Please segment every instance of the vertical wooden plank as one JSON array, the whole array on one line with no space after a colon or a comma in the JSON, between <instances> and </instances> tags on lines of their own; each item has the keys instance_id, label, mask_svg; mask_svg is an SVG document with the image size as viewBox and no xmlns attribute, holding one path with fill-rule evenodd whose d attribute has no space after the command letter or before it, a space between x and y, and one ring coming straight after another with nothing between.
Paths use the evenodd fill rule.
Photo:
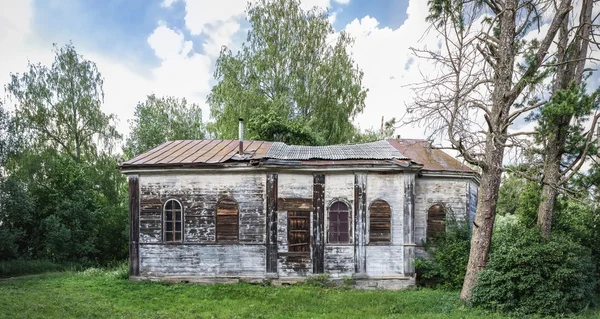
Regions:
<instances>
[{"instance_id":1,"label":"vertical wooden plank","mask_svg":"<svg viewBox=\"0 0 600 319\"><path fill-rule=\"evenodd\" d=\"M313 236L312 244L313 246L313 273L324 273L324 252L325 248L324 227L324 215L325 205L324 201L325 193L325 175L319 174L314 175L313 192Z\"/></svg>"},{"instance_id":2,"label":"vertical wooden plank","mask_svg":"<svg viewBox=\"0 0 600 319\"><path fill-rule=\"evenodd\" d=\"M267 212L266 255L266 273L277 273L277 262L278 258L277 251L278 250L277 243L277 213L278 183L278 175L274 173L267 174L267 185L266 190Z\"/></svg>"},{"instance_id":3,"label":"vertical wooden plank","mask_svg":"<svg viewBox=\"0 0 600 319\"><path fill-rule=\"evenodd\" d=\"M129 244L130 259L129 276L140 276L139 266L140 262L139 257L139 216L140 200L139 179L137 175L132 175L128 177L129 187L129 199L130 221L130 246Z\"/></svg>"},{"instance_id":4,"label":"vertical wooden plank","mask_svg":"<svg viewBox=\"0 0 600 319\"><path fill-rule=\"evenodd\" d=\"M404 264L404 274L410 276L414 274L414 263L415 229L414 219L415 207L415 198L416 194L415 183L415 173L404 174L404 204L403 223L404 239L403 237L404 245L404 254L403 258Z\"/></svg>"},{"instance_id":5,"label":"vertical wooden plank","mask_svg":"<svg viewBox=\"0 0 600 319\"><path fill-rule=\"evenodd\" d=\"M355 247L355 273L366 273L366 250L367 226L366 220L367 216L366 209L367 208L366 199L367 175L364 173L355 173L354 193L354 201L355 205L354 210L355 211L354 218L354 224L355 233L354 231Z\"/></svg>"}]
</instances>

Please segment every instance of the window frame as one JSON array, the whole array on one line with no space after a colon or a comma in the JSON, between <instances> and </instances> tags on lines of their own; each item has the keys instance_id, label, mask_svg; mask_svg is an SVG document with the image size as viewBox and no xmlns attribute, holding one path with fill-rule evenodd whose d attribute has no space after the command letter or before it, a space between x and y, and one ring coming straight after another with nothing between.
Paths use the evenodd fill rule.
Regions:
<instances>
[{"instance_id":1,"label":"window frame","mask_svg":"<svg viewBox=\"0 0 600 319\"><path fill-rule=\"evenodd\" d=\"M368 207L368 222L369 238L368 245L389 245L393 243L393 229L392 225L393 217L393 211L392 207L389 202L380 198L372 200ZM372 230L372 215L371 211L373 206L376 202L382 202L386 204L389 209L389 238L386 240L379 240L373 241L371 237L373 233ZM375 217L381 219L384 217Z\"/></svg>"},{"instance_id":2,"label":"window frame","mask_svg":"<svg viewBox=\"0 0 600 319\"><path fill-rule=\"evenodd\" d=\"M337 245L348 245L353 243L353 224L352 222L353 218L351 205L345 200L338 198L334 198L336 199L331 200L327 208L327 231L326 238L328 244ZM337 203L341 203L345 205L347 214L348 214L347 224L348 242L339 242L339 236L340 232L338 231L338 242L332 242L330 236L331 230L330 232L331 222L331 210L332 206ZM338 223L339 221L339 214L338 216Z\"/></svg>"},{"instance_id":3,"label":"window frame","mask_svg":"<svg viewBox=\"0 0 600 319\"><path fill-rule=\"evenodd\" d=\"M162 221L162 242L165 244L182 244L184 241L184 217L185 219L184 211L184 207L180 200L174 198L170 198L164 202L161 215ZM177 227L177 222L176 215L174 215L171 221L173 224L173 229L170 231L167 230L167 223L169 222L166 215L167 213L167 209L166 207L169 202L176 202L179 206L179 211L181 215L179 222L181 225L180 231L176 231ZM167 232L172 233L172 240L167 241L166 236ZM180 240L176 240L176 233L180 233ZM176 209L170 208L172 214Z\"/></svg>"},{"instance_id":4,"label":"window frame","mask_svg":"<svg viewBox=\"0 0 600 319\"><path fill-rule=\"evenodd\" d=\"M239 202L230 196L226 196L228 197L223 197L218 200L215 206L215 212L214 210L215 218L215 243L220 244L235 244L239 243L240 239L240 213ZM224 239L219 240L218 231L219 233L219 215L218 213L219 209L219 205L225 201L229 201L234 202L236 207L237 213L237 224L236 240L222 240Z\"/></svg>"},{"instance_id":5,"label":"window frame","mask_svg":"<svg viewBox=\"0 0 600 319\"><path fill-rule=\"evenodd\" d=\"M438 234L430 234L432 235L431 237L429 233L430 231L430 212L434 207L438 206L442 208L443 212L443 218L439 221L433 221L436 222L441 222L439 223L443 225L443 232L446 232L446 219L448 212L448 208L444 204L440 202L436 202L427 209L426 214L426 225L425 240L427 241L433 239Z\"/></svg>"}]
</instances>

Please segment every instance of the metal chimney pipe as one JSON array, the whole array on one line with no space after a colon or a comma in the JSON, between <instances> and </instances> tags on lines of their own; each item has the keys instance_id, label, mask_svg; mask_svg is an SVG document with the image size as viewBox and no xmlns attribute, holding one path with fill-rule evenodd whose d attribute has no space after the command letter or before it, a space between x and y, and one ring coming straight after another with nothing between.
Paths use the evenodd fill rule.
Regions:
<instances>
[{"instance_id":1,"label":"metal chimney pipe","mask_svg":"<svg viewBox=\"0 0 600 319\"><path fill-rule=\"evenodd\" d=\"M239 155L243 155L244 153L244 148L243 144L244 136L244 122L243 118L239 118Z\"/></svg>"}]
</instances>

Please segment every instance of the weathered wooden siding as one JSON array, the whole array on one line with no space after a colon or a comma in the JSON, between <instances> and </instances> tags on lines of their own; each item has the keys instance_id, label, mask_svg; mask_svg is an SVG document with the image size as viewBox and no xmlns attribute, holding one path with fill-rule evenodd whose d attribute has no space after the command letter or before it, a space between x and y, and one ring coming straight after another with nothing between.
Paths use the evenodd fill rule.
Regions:
<instances>
[{"instance_id":1,"label":"weathered wooden siding","mask_svg":"<svg viewBox=\"0 0 600 319\"><path fill-rule=\"evenodd\" d=\"M140 246L141 262L141 276L147 276L261 276L265 276L266 250L265 245L162 245L149 244Z\"/></svg>"},{"instance_id":2,"label":"weathered wooden siding","mask_svg":"<svg viewBox=\"0 0 600 319\"><path fill-rule=\"evenodd\" d=\"M347 276L351 276L355 269L354 250L354 187L354 182L355 178L354 174L342 173L326 175L325 200L326 205L325 224L324 228L326 232L325 237L326 242L325 247L325 257L324 264L325 272L336 278ZM329 237L328 233L329 225L328 209L331 204L337 201L341 201L347 204L349 209L349 218L350 244L329 244L327 241Z\"/></svg>"},{"instance_id":3,"label":"weathered wooden siding","mask_svg":"<svg viewBox=\"0 0 600 319\"><path fill-rule=\"evenodd\" d=\"M404 246L395 244L397 245L389 245L367 246L367 274L370 276L380 277L399 276L404 274L403 264Z\"/></svg>"},{"instance_id":4,"label":"weathered wooden siding","mask_svg":"<svg viewBox=\"0 0 600 319\"><path fill-rule=\"evenodd\" d=\"M427 223L427 212L430 207L436 204L443 204L447 209L447 213L452 212L457 220L461 221L467 219L467 206L468 200L467 195L470 179L464 178L453 178L433 176L425 176L416 179L415 219L415 242L417 246L416 256L423 256L422 244L426 241Z\"/></svg>"},{"instance_id":5,"label":"weathered wooden siding","mask_svg":"<svg viewBox=\"0 0 600 319\"><path fill-rule=\"evenodd\" d=\"M288 210L294 210L312 212L312 203L314 180L313 174L302 174L280 173L278 176L278 188L277 235L278 255L277 272L280 277L303 277L313 273L313 265L311 257L312 251L312 247L310 247L310 252L304 253L290 252L288 238ZM310 214L310 229L313 230L313 213Z\"/></svg>"},{"instance_id":6,"label":"weathered wooden siding","mask_svg":"<svg viewBox=\"0 0 600 319\"><path fill-rule=\"evenodd\" d=\"M130 228L129 245L130 260L129 275L132 276L139 276L140 272L139 267L140 255L139 248L139 244L140 206L140 202L139 179L137 175L132 175L128 177L129 191Z\"/></svg>"},{"instance_id":7,"label":"weathered wooden siding","mask_svg":"<svg viewBox=\"0 0 600 319\"><path fill-rule=\"evenodd\" d=\"M368 244L366 248L366 271L369 276L394 276L403 275L404 235L403 221L404 217L404 174L385 174L369 173L367 176L367 209L373 201L380 199L386 201L391 207L391 243ZM369 228L367 225L367 232Z\"/></svg>"},{"instance_id":8,"label":"weathered wooden siding","mask_svg":"<svg viewBox=\"0 0 600 319\"><path fill-rule=\"evenodd\" d=\"M235 200L239 206L239 243L265 244L266 238L266 229L265 188L266 176L262 174L224 174L173 174L145 175L140 176L141 200L140 223L140 243L162 243L161 224L161 218L162 204L168 199L173 198L177 199L182 203L184 211L184 243L215 243L216 239L215 228L215 215L217 202L222 198L229 197Z\"/></svg>"},{"instance_id":9,"label":"weathered wooden siding","mask_svg":"<svg viewBox=\"0 0 600 319\"><path fill-rule=\"evenodd\" d=\"M329 274L334 278L339 278L345 276L351 276L355 269L354 253L354 249L353 245L334 245L330 244L325 246L325 262L324 264L325 272Z\"/></svg>"}]
</instances>

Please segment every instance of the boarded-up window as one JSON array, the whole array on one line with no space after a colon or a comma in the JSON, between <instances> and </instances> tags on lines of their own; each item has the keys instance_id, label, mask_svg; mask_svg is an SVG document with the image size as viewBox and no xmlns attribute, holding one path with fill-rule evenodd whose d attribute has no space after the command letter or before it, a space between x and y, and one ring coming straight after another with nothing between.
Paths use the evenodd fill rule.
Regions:
<instances>
[{"instance_id":1,"label":"boarded-up window","mask_svg":"<svg viewBox=\"0 0 600 319\"><path fill-rule=\"evenodd\" d=\"M288 211L288 230L289 252L310 252L310 211Z\"/></svg>"},{"instance_id":2,"label":"boarded-up window","mask_svg":"<svg viewBox=\"0 0 600 319\"><path fill-rule=\"evenodd\" d=\"M164 223L164 242L169 243L179 243L183 241L182 234L182 224L183 214L182 207L179 201L171 199L165 203L164 208L164 215L163 219Z\"/></svg>"},{"instance_id":3,"label":"boarded-up window","mask_svg":"<svg viewBox=\"0 0 600 319\"><path fill-rule=\"evenodd\" d=\"M444 206L440 204L432 205L428 210L427 215L427 233L426 237L428 241L429 240L444 232L446 228L445 226L446 210Z\"/></svg>"},{"instance_id":4,"label":"boarded-up window","mask_svg":"<svg viewBox=\"0 0 600 319\"><path fill-rule=\"evenodd\" d=\"M225 198L218 202L216 210L216 238L217 242L225 243L229 242L233 243L238 242L239 236L239 217L238 219L239 211L237 202L229 198Z\"/></svg>"},{"instance_id":5,"label":"boarded-up window","mask_svg":"<svg viewBox=\"0 0 600 319\"><path fill-rule=\"evenodd\" d=\"M369 230L369 243L387 243L391 242L391 207L386 201L382 200L376 200L372 202L369 208L369 221L370 225Z\"/></svg>"},{"instance_id":6,"label":"boarded-up window","mask_svg":"<svg viewBox=\"0 0 600 319\"><path fill-rule=\"evenodd\" d=\"M338 201L333 203L329 208L329 243L349 243L349 210L347 205L343 202Z\"/></svg>"}]
</instances>

